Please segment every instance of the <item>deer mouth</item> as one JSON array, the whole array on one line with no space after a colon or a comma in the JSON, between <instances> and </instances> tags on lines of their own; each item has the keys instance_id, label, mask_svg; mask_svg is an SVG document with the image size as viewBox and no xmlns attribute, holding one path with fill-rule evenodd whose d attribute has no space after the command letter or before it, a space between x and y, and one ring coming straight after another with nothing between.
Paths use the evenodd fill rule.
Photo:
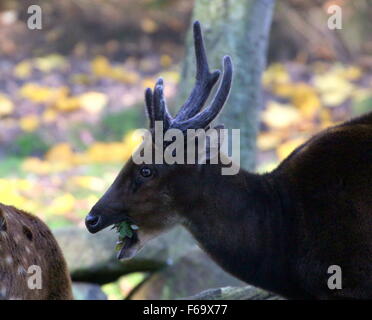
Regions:
<instances>
[{"instance_id":1,"label":"deer mouth","mask_svg":"<svg viewBox=\"0 0 372 320\"><path fill-rule=\"evenodd\" d=\"M118 240L115 248L117 252L117 258L120 260L125 259L129 259L135 256L141 247L140 242L138 235L138 225L132 224L127 221L123 221L113 225L113 229L116 229L118 236Z\"/></svg>"}]
</instances>

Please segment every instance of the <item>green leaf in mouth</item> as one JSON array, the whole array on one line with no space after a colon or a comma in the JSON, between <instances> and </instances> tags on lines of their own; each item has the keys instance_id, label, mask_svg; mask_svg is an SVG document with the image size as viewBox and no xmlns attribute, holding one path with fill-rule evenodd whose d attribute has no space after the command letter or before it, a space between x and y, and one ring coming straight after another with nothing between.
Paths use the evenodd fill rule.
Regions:
<instances>
[{"instance_id":1,"label":"green leaf in mouth","mask_svg":"<svg viewBox=\"0 0 372 320\"><path fill-rule=\"evenodd\" d=\"M128 241L127 237L128 238L132 238L134 233L133 234L134 231L132 230L136 230L139 228L135 225L131 225L127 222L123 222L115 224L116 229L119 234L119 240L116 245L115 249L116 251L120 251L123 247L125 243L125 241Z\"/></svg>"},{"instance_id":2,"label":"green leaf in mouth","mask_svg":"<svg viewBox=\"0 0 372 320\"><path fill-rule=\"evenodd\" d=\"M117 231L119 234L119 239L121 240L125 239L125 237L131 238L133 236L133 232L131 227L129 223L127 222L122 222L118 224L117 225Z\"/></svg>"}]
</instances>

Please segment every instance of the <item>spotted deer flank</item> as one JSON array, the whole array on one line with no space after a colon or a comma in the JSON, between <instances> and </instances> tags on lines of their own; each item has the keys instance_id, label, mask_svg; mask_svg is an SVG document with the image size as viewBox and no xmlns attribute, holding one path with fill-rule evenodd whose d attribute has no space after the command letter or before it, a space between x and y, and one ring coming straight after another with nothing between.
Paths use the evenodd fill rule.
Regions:
<instances>
[{"instance_id":1,"label":"spotted deer flank","mask_svg":"<svg viewBox=\"0 0 372 320\"><path fill-rule=\"evenodd\" d=\"M41 220L34 216L11 206L7 206L0 203L0 300L63 300L72 299L71 282L63 255L54 237L49 229Z\"/></svg>"}]
</instances>

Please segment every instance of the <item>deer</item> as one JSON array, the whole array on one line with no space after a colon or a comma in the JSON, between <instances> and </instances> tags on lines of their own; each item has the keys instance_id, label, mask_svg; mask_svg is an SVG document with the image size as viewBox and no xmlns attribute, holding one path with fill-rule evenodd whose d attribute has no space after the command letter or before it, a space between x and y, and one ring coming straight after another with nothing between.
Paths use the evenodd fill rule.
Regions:
<instances>
[{"instance_id":1,"label":"deer","mask_svg":"<svg viewBox=\"0 0 372 320\"><path fill-rule=\"evenodd\" d=\"M275 293L289 299L372 299L372 112L359 117L329 128L315 135L296 149L272 171L260 174L240 169L235 175L221 175L222 161L190 164L137 164L132 158L128 160L112 184L94 206L86 217L85 223L89 232L95 233L109 226L124 222L131 224L133 235L127 239L118 256L124 259L133 257L149 240L177 225L184 226L213 260L227 272L247 283ZM145 92L145 104L152 132L155 121L162 121L164 133L173 128L178 128L183 132L194 128L207 129L218 115L226 102L232 82L232 62L229 56L223 58L224 71L220 84L210 104L202 109L220 76L220 71L210 72L202 36L200 23L196 21L193 26L196 61L196 82L192 92L175 117L169 113L164 96L162 79L158 80L153 91L148 88ZM329 286L330 266L338 266L341 271L342 286L335 288ZM162 148L152 140L152 148Z\"/></svg>"},{"instance_id":2,"label":"deer","mask_svg":"<svg viewBox=\"0 0 372 320\"><path fill-rule=\"evenodd\" d=\"M35 216L11 206L0 203L0 300L73 300L71 285L71 281L63 254L57 242L49 228L40 219Z\"/></svg>"}]
</instances>

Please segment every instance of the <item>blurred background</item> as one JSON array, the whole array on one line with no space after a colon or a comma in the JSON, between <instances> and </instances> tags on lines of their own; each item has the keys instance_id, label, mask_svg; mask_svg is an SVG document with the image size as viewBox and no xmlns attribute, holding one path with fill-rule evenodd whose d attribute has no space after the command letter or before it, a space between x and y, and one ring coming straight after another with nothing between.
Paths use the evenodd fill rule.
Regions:
<instances>
[{"instance_id":1,"label":"blurred background","mask_svg":"<svg viewBox=\"0 0 372 320\"><path fill-rule=\"evenodd\" d=\"M170 105L176 101L185 53L185 41L195 2L188 0L21 0L1 0L0 8L0 202L13 205L36 214L58 233L74 278L77 282L75 294L79 297L116 299L131 298L173 298L196 293L199 287L188 288L181 281L189 279L187 274L173 286L168 282L170 278L177 277L172 269L153 275L174 262L191 267L205 258L197 251L192 261L176 252L172 252L159 240L151 249L155 252L145 252L140 260L124 265L111 263L113 248L112 239L94 243L88 235L62 230L76 230L66 227L83 227L83 218L113 180L140 140L135 129L146 126L142 96L145 88L153 85L160 74L166 81L166 95ZM365 0L352 1L342 0L324 1L282 0L277 2L273 16L267 55L267 67L262 76L263 98L257 142L256 170L261 172L271 170L295 148L321 129L372 110L372 20L372 2ZM328 18L327 9L332 3L341 6L343 11L343 30L328 30L325 22ZM43 30L28 30L26 22L28 18L27 9L32 4L41 5L43 12ZM224 285L211 281L210 287ZM204 270L197 277L205 277Z\"/></svg>"}]
</instances>

